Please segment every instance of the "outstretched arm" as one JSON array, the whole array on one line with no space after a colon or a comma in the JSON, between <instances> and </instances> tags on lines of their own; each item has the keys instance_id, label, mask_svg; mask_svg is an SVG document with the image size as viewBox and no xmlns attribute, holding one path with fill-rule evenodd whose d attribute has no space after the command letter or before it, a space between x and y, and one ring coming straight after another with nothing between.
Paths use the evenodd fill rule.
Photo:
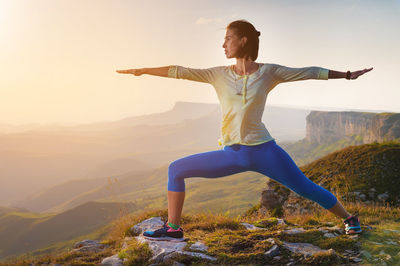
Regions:
<instances>
[{"instance_id":1,"label":"outstretched arm","mask_svg":"<svg viewBox=\"0 0 400 266\"><path fill-rule=\"evenodd\" d=\"M331 70L325 68L314 66L310 67L294 68L281 65L277 64L272 64L272 74L274 78L277 83L289 82L302 80L313 79L320 79L325 80L339 78L346 78L347 72L342 72ZM360 70L358 71L350 72L350 79L355 79L361 75L373 69L372 67L368 69Z\"/></svg>"},{"instance_id":2,"label":"outstretched arm","mask_svg":"<svg viewBox=\"0 0 400 266\"><path fill-rule=\"evenodd\" d=\"M136 76L139 76L143 74L155 75L157 76L188 80L213 84L215 80L218 75L218 67L206 68L204 69L190 68L177 65L172 65L168 66L155 68L127 69L129 70L117 70L117 73L128 74L132 74Z\"/></svg>"},{"instance_id":3,"label":"outstretched arm","mask_svg":"<svg viewBox=\"0 0 400 266\"><path fill-rule=\"evenodd\" d=\"M168 70L170 66L164 66L166 67L150 68L142 68L136 69L120 70L116 70L117 73L128 74L132 74L136 76L139 76L143 74L156 75L154 76L168 77Z\"/></svg>"},{"instance_id":4,"label":"outstretched arm","mask_svg":"<svg viewBox=\"0 0 400 266\"><path fill-rule=\"evenodd\" d=\"M331 70L329 70L328 78L330 79L345 78L346 78L347 72L342 72ZM374 68L370 67L372 68L357 71L351 72L350 73L350 79L356 79L360 76L367 72L371 71Z\"/></svg>"}]
</instances>

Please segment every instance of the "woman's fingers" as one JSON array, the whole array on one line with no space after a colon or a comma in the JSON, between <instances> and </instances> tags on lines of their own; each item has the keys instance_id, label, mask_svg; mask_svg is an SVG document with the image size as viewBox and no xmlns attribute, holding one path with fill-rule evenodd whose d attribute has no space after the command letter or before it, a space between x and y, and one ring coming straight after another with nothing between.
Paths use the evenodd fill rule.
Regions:
<instances>
[{"instance_id":1,"label":"woman's fingers","mask_svg":"<svg viewBox=\"0 0 400 266\"><path fill-rule=\"evenodd\" d=\"M130 74L131 73L130 70L116 70L117 73Z\"/></svg>"}]
</instances>

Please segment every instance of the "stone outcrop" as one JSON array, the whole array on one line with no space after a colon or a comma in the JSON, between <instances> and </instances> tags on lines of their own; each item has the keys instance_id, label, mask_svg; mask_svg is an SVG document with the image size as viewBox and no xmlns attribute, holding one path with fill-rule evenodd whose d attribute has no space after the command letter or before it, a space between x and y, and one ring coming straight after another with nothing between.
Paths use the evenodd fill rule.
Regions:
<instances>
[{"instance_id":1,"label":"stone outcrop","mask_svg":"<svg viewBox=\"0 0 400 266\"><path fill-rule=\"evenodd\" d=\"M357 112L335 112L313 111L306 117L306 139L311 142L324 143L331 142L351 136L359 138L360 144L372 143L376 141L379 142L395 140L400 138L400 113L379 113Z\"/></svg>"}]
</instances>

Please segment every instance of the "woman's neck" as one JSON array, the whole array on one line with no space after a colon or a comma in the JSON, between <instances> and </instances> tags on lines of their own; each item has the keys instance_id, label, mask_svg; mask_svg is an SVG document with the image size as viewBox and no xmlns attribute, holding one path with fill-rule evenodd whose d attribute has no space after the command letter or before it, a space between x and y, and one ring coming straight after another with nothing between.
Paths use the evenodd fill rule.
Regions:
<instances>
[{"instance_id":1,"label":"woman's neck","mask_svg":"<svg viewBox=\"0 0 400 266\"><path fill-rule=\"evenodd\" d=\"M237 74L242 75L248 75L258 69L258 64L253 61L254 60L248 59L247 60L244 58L236 58L236 65L234 65L234 69Z\"/></svg>"}]
</instances>

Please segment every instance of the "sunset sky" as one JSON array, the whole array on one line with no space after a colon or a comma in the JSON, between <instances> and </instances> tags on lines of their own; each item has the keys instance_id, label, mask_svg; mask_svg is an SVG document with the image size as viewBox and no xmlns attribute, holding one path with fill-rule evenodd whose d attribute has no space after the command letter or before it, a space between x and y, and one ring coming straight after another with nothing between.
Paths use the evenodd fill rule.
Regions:
<instances>
[{"instance_id":1,"label":"sunset sky","mask_svg":"<svg viewBox=\"0 0 400 266\"><path fill-rule=\"evenodd\" d=\"M144 75L139 77L115 73L117 69L166 66L173 64L196 68L235 64L235 60L226 58L222 46L226 25L233 20L246 19L261 32L259 57L256 62L275 63L292 67L319 66L339 71L356 70L373 67L374 69L355 80L335 79L326 81L311 80L280 84L268 96L267 105L282 105L348 108L400 112L400 87L398 79L400 72L400 0L371 1L367 0L314 1L308 0L248 1L189 1L165 0L150 1L122 0L0 0L0 124L52 123L63 124L76 124L123 119L132 116L165 111L171 108L176 101L218 103L218 99L212 86L208 84Z\"/></svg>"}]
</instances>

